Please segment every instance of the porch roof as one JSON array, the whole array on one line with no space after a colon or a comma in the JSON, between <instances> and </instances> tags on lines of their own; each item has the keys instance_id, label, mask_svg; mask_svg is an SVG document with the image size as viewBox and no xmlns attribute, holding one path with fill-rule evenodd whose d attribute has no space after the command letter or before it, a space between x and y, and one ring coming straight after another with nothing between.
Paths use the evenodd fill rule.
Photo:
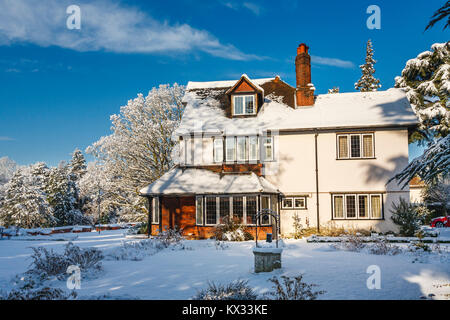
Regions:
<instances>
[{"instance_id":1,"label":"porch roof","mask_svg":"<svg viewBox=\"0 0 450 320\"><path fill-rule=\"evenodd\" d=\"M204 169L174 167L154 182L146 187L140 190L140 195L158 195L203 194L231 194L254 193L279 193L278 188L262 177L258 176L254 173L225 173L221 174Z\"/></svg>"}]
</instances>

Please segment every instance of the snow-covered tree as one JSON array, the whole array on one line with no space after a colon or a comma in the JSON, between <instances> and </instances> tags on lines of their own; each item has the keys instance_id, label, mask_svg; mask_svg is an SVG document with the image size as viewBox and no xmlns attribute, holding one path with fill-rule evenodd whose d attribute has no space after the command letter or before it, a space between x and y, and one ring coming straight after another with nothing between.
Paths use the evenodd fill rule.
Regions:
<instances>
[{"instance_id":1,"label":"snow-covered tree","mask_svg":"<svg viewBox=\"0 0 450 320\"><path fill-rule=\"evenodd\" d=\"M372 43L370 38L367 43L366 50L366 54L365 63L359 67L361 68L362 74L361 78L355 83L355 89L362 92L377 91L381 87L380 80L375 78L373 74L375 73L374 65L376 62L373 57L373 52Z\"/></svg>"},{"instance_id":2,"label":"snow-covered tree","mask_svg":"<svg viewBox=\"0 0 450 320\"><path fill-rule=\"evenodd\" d=\"M427 184L434 184L441 179L446 179L449 177L450 167L450 134L445 137L440 138L427 149L425 151L422 155L414 159L403 171L392 178L389 181L396 179L403 187L407 185L411 179L417 175Z\"/></svg>"},{"instance_id":3,"label":"snow-covered tree","mask_svg":"<svg viewBox=\"0 0 450 320\"><path fill-rule=\"evenodd\" d=\"M6 184L12 177L14 173L18 168L19 167L16 162L15 162L7 157L3 157L1 158L0 159L0 185Z\"/></svg>"},{"instance_id":4,"label":"snow-covered tree","mask_svg":"<svg viewBox=\"0 0 450 320\"><path fill-rule=\"evenodd\" d=\"M339 87L334 87L330 89L328 89L328 94L340 93L339 92Z\"/></svg>"},{"instance_id":5,"label":"snow-covered tree","mask_svg":"<svg viewBox=\"0 0 450 320\"><path fill-rule=\"evenodd\" d=\"M425 29L426 30L433 27L436 23L447 18L447 20L443 28L444 29L445 29L450 26L450 1L447 1L445 4L434 13Z\"/></svg>"},{"instance_id":6,"label":"snow-covered tree","mask_svg":"<svg viewBox=\"0 0 450 320\"><path fill-rule=\"evenodd\" d=\"M85 158L83 154L79 149L75 149L73 153L72 154L72 158L70 162L70 170L73 175L75 179L75 181L77 181L86 173L86 169L87 167Z\"/></svg>"},{"instance_id":7,"label":"snow-covered tree","mask_svg":"<svg viewBox=\"0 0 450 320\"><path fill-rule=\"evenodd\" d=\"M46 227L54 225L56 221L52 215L52 211L47 200L47 195L43 190L43 186L46 182L49 168L43 163L36 163L36 164L18 169L14 174L10 181L6 185L5 197L0 210L0 225L10 226L12 225L25 228Z\"/></svg>"},{"instance_id":8,"label":"snow-covered tree","mask_svg":"<svg viewBox=\"0 0 450 320\"><path fill-rule=\"evenodd\" d=\"M58 166L49 170L47 182L45 188L48 202L52 210L52 213L55 218L58 225L70 225L85 224L90 222L83 216L83 214L80 209L79 202L79 192L71 166L63 163Z\"/></svg>"},{"instance_id":9,"label":"snow-covered tree","mask_svg":"<svg viewBox=\"0 0 450 320\"><path fill-rule=\"evenodd\" d=\"M146 213L144 201L138 194L139 189L157 179L173 165L171 153L175 143L172 139L172 133L179 124L184 108L181 100L184 93L184 87L174 84L173 86L161 85L157 88L153 88L145 98L141 93L134 100L129 100L126 106L121 107L120 114L111 115L112 125L112 134L102 138L87 149L87 152L95 156L104 168L106 179L114 183L113 189L108 192L114 201L114 205L122 210L121 215L132 215L138 213Z\"/></svg>"},{"instance_id":10,"label":"snow-covered tree","mask_svg":"<svg viewBox=\"0 0 450 320\"><path fill-rule=\"evenodd\" d=\"M450 110L449 106L450 84L450 42L445 43L436 43L431 46L431 51L426 51L419 54L417 58L408 60L401 76L395 77L395 86L401 88L405 89L407 97L420 120L420 135L416 134L413 140L419 140L427 136L446 136L450 130Z\"/></svg>"}]
</instances>

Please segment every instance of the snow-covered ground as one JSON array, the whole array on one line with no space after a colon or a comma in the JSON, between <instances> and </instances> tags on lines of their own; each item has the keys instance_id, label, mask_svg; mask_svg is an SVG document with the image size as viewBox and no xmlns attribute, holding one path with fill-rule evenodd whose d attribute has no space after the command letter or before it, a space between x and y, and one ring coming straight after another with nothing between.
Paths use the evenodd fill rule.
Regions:
<instances>
[{"instance_id":1,"label":"snow-covered ground","mask_svg":"<svg viewBox=\"0 0 450 320\"><path fill-rule=\"evenodd\" d=\"M418 262L411 253L392 256L334 250L326 243L308 243L304 240L285 240L285 246L282 255L282 268L270 273L253 274L253 259L252 248L255 242L227 242L224 249L217 249L213 240L199 240L197 241L185 241L186 250L175 250L165 249L155 254L147 256L141 261L103 260L104 272L94 279L82 280L81 289L77 290L79 297L109 296L113 298L166 299L189 299L200 289L206 287L208 281L225 283L239 279L247 279L252 287L261 294L268 290L272 285L266 280L272 276L305 274L305 282L318 284L320 290L327 290L319 299L418 299L431 293L438 299L450 299L450 275L449 244L440 244L447 251L440 255L426 254ZM0 240L0 289L9 290L12 276L27 270L30 263L31 246L42 246L62 251L67 241L36 241ZM125 241L124 230L79 233L73 243L81 247L95 247L109 252ZM368 290L366 283L370 274L365 272L370 265L378 265L381 271L381 289ZM59 280L59 286L64 288L65 282Z\"/></svg>"}]
</instances>

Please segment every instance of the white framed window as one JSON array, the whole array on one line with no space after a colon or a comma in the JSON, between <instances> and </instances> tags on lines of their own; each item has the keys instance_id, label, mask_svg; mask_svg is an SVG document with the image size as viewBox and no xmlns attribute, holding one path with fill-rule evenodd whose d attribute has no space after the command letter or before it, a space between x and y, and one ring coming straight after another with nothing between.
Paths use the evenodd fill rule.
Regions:
<instances>
[{"instance_id":1,"label":"white framed window","mask_svg":"<svg viewBox=\"0 0 450 320\"><path fill-rule=\"evenodd\" d=\"M233 115L252 115L256 114L255 99L255 95L234 95L233 98Z\"/></svg>"},{"instance_id":2,"label":"white framed window","mask_svg":"<svg viewBox=\"0 0 450 320\"><path fill-rule=\"evenodd\" d=\"M374 158L374 133L363 133L361 134L337 134L337 159L355 159Z\"/></svg>"},{"instance_id":3,"label":"white framed window","mask_svg":"<svg viewBox=\"0 0 450 320\"><path fill-rule=\"evenodd\" d=\"M300 196L298 197L286 197L282 198L282 209L306 209L306 197L304 196Z\"/></svg>"},{"instance_id":4,"label":"white framed window","mask_svg":"<svg viewBox=\"0 0 450 320\"><path fill-rule=\"evenodd\" d=\"M258 137L256 136L251 136L249 137L248 138L248 160L251 161L257 161L259 152L258 151Z\"/></svg>"},{"instance_id":5,"label":"white framed window","mask_svg":"<svg viewBox=\"0 0 450 320\"><path fill-rule=\"evenodd\" d=\"M286 197L282 199L282 208L285 209L293 209L294 207L294 205L293 198L289 197L289 198Z\"/></svg>"},{"instance_id":6,"label":"white framed window","mask_svg":"<svg viewBox=\"0 0 450 320\"><path fill-rule=\"evenodd\" d=\"M245 206L246 210L245 209L246 220L246 224L249 225L255 225L256 223L256 216L258 208L257 203L257 197L256 195L254 196L246 196L245 202Z\"/></svg>"},{"instance_id":7,"label":"white framed window","mask_svg":"<svg viewBox=\"0 0 450 320\"><path fill-rule=\"evenodd\" d=\"M215 162L223 162L223 139L221 138L215 138L213 143L214 161Z\"/></svg>"},{"instance_id":8,"label":"white framed window","mask_svg":"<svg viewBox=\"0 0 450 320\"><path fill-rule=\"evenodd\" d=\"M184 153L184 160L186 165L192 165L193 163L193 152L194 148L193 143L193 139L190 137L186 137L184 141L185 142Z\"/></svg>"},{"instance_id":9,"label":"white framed window","mask_svg":"<svg viewBox=\"0 0 450 320\"><path fill-rule=\"evenodd\" d=\"M232 212L233 218L236 217L243 223L244 221L244 197L242 196L233 196L232 201Z\"/></svg>"},{"instance_id":10,"label":"white framed window","mask_svg":"<svg viewBox=\"0 0 450 320\"><path fill-rule=\"evenodd\" d=\"M152 224L159 224L159 198L157 197L153 197L152 200Z\"/></svg>"},{"instance_id":11,"label":"white framed window","mask_svg":"<svg viewBox=\"0 0 450 320\"><path fill-rule=\"evenodd\" d=\"M333 212L333 219L372 219L376 220L383 218L382 209L382 194L332 194Z\"/></svg>"},{"instance_id":12,"label":"white framed window","mask_svg":"<svg viewBox=\"0 0 450 320\"><path fill-rule=\"evenodd\" d=\"M247 154L246 141L246 137L244 136L240 136L236 138L237 142L237 161L243 162L247 160L248 158Z\"/></svg>"},{"instance_id":13,"label":"white framed window","mask_svg":"<svg viewBox=\"0 0 450 320\"><path fill-rule=\"evenodd\" d=\"M305 209L306 207L306 197L295 197L294 200L294 208L297 209Z\"/></svg>"},{"instance_id":14,"label":"white framed window","mask_svg":"<svg viewBox=\"0 0 450 320\"><path fill-rule=\"evenodd\" d=\"M376 219L381 219L382 217L382 210L381 195L372 195L370 196L371 200L370 202L371 210L371 218Z\"/></svg>"},{"instance_id":15,"label":"white framed window","mask_svg":"<svg viewBox=\"0 0 450 320\"><path fill-rule=\"evenodd\" d=\"M219 223L223 223L223 219L228 216L229 217L231 217L231 197L227 196L219 196L219 208L218 206L219 212Z\"/></svg>"},{"instance_id":16,"label":"white framed window","mask_svg":"<svg viewBox=\"0 0 450 320\"><path fill-rule=\"evenodd\" d=\"M362 194L358 195L358 218L363 219L368 219L369 217L369 195L365 194Z\"/></svg>"},{"instance_id":17,"label":"white framed window","mask_svg":"<svg viewBox=\"0 0 450 320\"><path fill-rule=\"evenodd\" d=\"M226 161L235 161L236 159L236 150L235 137L226 137L225 143L226 141Z\"/></svg>"},{"instance_id":18,"label":"white framed window","mask_svg":"<svg viewBox=\"0 0 450 320\"><path fill-rule=\"evenodd\" d=\"M269 161L273 160L273 137L264 137L262 138L263 142L263 151L262 149L263 157L262 157L265 161Z\"/></svg>"},{"instance_id":19,"label":"white framed window","mask_svg":"<svg viewBox=\"0 0 450 320\"><path fill-rule=\"evenodd\" d=\"M196 199L196 224L199 225L203 225L203 197L201 196L197 196Z\"/></svg>"}]
</instances>

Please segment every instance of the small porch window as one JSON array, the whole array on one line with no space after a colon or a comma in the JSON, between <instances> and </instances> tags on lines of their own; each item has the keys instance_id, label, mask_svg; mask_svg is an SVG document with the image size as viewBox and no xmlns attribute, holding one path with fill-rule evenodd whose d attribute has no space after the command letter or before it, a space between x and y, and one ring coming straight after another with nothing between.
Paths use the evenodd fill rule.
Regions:
<instances>
[{"instance_id":1,"label":"small porch window","mask_svg":"<svg viewBox=\"0 0 450 320\"><path fill-rule=\"evenodd\" d=\"M197 196L196 199L196 224L199 225L203 225L203 197L201 196Z\"/></svg>"},{"instance_id":2,"label":"small porch window","mask_svg":"<svg viewBox=\"0 0 450 320\"><path fill-rule=\"evenodd\" d=\"M159 224L159 198L157 197L153 197L152 200L152 224Z\"/></svg>"}]
</instances>

